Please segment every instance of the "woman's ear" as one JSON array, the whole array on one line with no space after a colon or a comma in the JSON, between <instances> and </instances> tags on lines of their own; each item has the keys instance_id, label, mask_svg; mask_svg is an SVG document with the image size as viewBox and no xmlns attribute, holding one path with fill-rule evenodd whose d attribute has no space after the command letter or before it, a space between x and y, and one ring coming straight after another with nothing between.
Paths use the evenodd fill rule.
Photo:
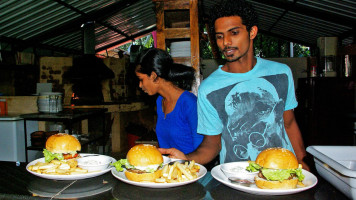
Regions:
<instances>
[{"instance_id":1,"label":"woman's ear","mask_svg":"<svg viewBox=\"0 0 356 200\"><path fill-rule=\"evenodd\" d=\"M153 79L151 80L156 81L158 77L156 73L155 72L151 72L150 79Z\"/></svg>"},{"instance_id":2,"label":"woman's ear","mask_svg":"<svg viewBox=\"0 0 356 200\"><path fill-rule=\"evenodd\" d=\"M250 39L254 39L257 35L258 31L258 27L257 26L253 26L252 28L251 26L250 33Z\"/></svg>"}]
</instances>

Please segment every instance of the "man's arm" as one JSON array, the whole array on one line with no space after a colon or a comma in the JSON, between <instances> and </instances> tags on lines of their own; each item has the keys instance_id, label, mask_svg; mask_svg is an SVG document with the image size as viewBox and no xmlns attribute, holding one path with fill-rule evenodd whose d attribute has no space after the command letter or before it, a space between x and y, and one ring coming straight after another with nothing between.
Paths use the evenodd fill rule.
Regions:
<instances>
[{"instance_id":1,"label":"man's arm","mask_svg":"<svg viewBox=\"0 0 356 200\"><path fill-rule=\"evenodd\" d=\"M309 171L309 167L303 160L307 154L306 153L301 133L295 118L293 110L286 110L283 115L284 121L284 125L288 136L290 140L299 163L302 164L303 168Z\"/></svg>"},{"instance_id":2,"label":"man's arm","mask_svg":"<svg viewBox=\"0 0 356 200\"><path fill-rule=\"evenodd\" d=\"M214 159L219 153L221 149L221 134L217 135L210 136L206 135L205 135L203 140L199 147L193 152L189 154L185 155L180 151L174 148L167 149L159 148L159 151L163 154L168 154L170 158L175 158L187 160L193 160L198 163L203 165L208 163Z\"/></svg>"}]
</instances>

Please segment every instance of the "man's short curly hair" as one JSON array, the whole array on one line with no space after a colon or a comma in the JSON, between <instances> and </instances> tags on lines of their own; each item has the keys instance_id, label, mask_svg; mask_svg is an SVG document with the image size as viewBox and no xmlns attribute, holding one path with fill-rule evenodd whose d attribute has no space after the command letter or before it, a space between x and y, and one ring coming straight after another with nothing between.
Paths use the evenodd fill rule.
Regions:
<instances>
[{"instance_id":1,"label":"man's short curly hair","mask_svg":"<svg viewBox=\"0 0 356 200\"><path fill-rule=\"evenodd\" d=\"M224 17L237 16L241 17L242 21L242 22L246 27L249 32L251 28L251 27L259 25L258 24L258 18L256 13L253 7L249 3L244 0L223 0L219 3L218 3L211 9L210 14L210 25L211 33L215 33L215 21L219 18Z\"/></svg>"}]
</instances>

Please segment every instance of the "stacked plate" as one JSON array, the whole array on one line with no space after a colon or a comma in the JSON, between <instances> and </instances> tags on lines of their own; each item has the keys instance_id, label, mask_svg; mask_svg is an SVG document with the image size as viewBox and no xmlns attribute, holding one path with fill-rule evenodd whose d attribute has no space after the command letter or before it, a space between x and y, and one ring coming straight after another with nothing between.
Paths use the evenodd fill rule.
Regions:
<instances>
[{"instance_id":1,"label":"stacked plate","mask_svg":"<svg viewBox=\"0 0 356 200\"><path fill-rule=\"evenodd\" d=\"M171 56L174 57L190 57L191 53L191 50L190 41L181 41L177 42L172 42L170 48L171 52Z\"/></svg>"}]
</instances>

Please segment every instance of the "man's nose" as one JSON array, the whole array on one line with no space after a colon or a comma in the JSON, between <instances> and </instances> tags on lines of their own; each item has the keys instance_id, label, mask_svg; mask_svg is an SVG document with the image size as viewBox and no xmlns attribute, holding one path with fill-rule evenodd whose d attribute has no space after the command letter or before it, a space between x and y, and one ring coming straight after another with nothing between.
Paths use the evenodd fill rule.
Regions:
<instances>
[{"instance_id":1,"label":"man's nose","mask_svg":"<svg viewBox=\"0 0 356 200\"><path fill-rule=\"evenodd\" d=\"M231 37L227 36L225 36L224 39L224 45L226 46L230 46L231 44Z\"/></svg>"}]
</instances>

